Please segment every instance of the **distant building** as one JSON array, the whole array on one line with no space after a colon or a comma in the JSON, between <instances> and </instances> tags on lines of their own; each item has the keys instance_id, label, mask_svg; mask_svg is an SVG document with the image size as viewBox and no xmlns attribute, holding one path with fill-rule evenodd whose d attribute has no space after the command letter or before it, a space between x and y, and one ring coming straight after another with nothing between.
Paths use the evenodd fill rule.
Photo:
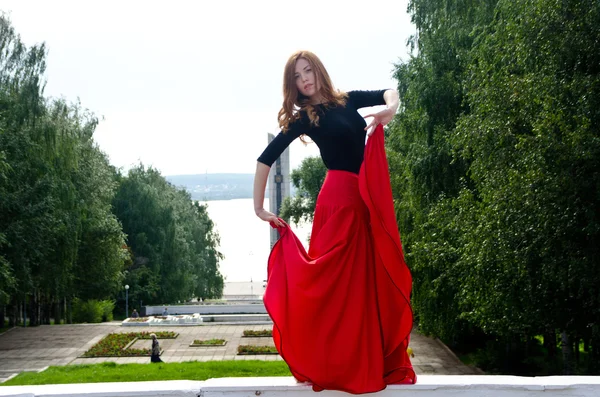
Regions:
<instances>
[{"instance_id":1,"label":"distant building","mask_svg":"<svg viewBox=\"0 0 600 397\"><path fill-rule=\"evenodd\" d=\"M269 200L270 210L273 213L279 216L282 203L285 197L290 197L290 170L289 147L288 147L275 162L271 168L269 175L267 188ZM279 235L277 229L271 229L270 234L270 247L272 248L278 239ZM274 134L268 134L268 144L274 139Z\"/></svg>"}]
</instances>

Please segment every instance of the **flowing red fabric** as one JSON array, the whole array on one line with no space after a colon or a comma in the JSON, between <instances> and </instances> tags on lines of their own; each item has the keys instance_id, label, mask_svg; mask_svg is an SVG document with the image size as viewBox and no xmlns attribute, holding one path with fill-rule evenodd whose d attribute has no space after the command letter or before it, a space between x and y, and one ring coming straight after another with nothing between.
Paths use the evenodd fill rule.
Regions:
<instances>
[{"instance_id":1,"label":"flowing red fabric","mask_svg":"<svg viewBox=\"0 0 600 397\"><path fill-rule=\"evenodd\" d=\"M383 140L383 128L379 125L366 143L364 160L358 175L344 171L328 171L317 200L308 254L299 240L287 225L279 228L280 238L273 248L268 261L268 281L263 300L274 323L273 336L276 347L298 381L312 383L314 390L338 390L356 394L380 391L388 384L415 383L416 377L406 351L413 322L412 312L409 301L412 280L404 259L394 211L388 167Z\"/></svg>"}]
</instances>

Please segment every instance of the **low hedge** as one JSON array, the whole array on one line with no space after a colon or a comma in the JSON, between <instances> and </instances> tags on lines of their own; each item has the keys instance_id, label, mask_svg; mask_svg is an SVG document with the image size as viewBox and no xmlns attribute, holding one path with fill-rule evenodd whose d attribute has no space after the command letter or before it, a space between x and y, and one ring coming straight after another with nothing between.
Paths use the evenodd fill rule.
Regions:
<instances>
[{"instance_id":1,"label":"low hedge","mask_svg":"<svg viewBox=\"0 0 600 397\"><path fill-rule=\"evenodd\" d=\"M243 336L246 337L272 337L272 330L244 330L243 332Z\"/></svg>"}]
</instances>

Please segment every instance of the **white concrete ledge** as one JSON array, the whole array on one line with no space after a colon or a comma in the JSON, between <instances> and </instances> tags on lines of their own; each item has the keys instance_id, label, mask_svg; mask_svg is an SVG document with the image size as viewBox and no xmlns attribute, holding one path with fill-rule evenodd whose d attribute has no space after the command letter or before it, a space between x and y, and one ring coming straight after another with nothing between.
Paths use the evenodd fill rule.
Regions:
<instances>
[{"instance_id":1,"label":"white concrete ledge","mask_svg":"<svg viewBox=\"0 0 600 397\"><path fill-rule=\"evenodd\" d=\"M168 306L168 315L200 313L200 315L221 314L266 314L267 312L265 306L261 301L256 303L250 303L203 305L186 305ZM145 316L158 316L162 315L165 306L145 306Z\"/></svg>"},{"instance_id":2,"label":"white concrete ledge","mask_svg":"<svg viewBox=\"0 0 600 397\"><path fill-rule=\"evenodd\" d=\"M297 384L292 377L263 377L261 378L221 378L204 381L170 381L84 384L29 386L0 386L0 396L23 397L63 396L70 397L82 397L86 396L101 397L132 396L140 397L179 396L222 397L307 397L314 394L309 384ZM600 376L574 376L532 377L469 375L420 375L416 385L393 385L380 392L372 394L383 397L551 397L600 397ZM324 390L318 397L331 397L349 394Z\"/></svg>"},{"instance_id":3,"label":"white concrete ledge","mask_svg":"<svg viewBox=\"0 0 600 397\"><path fill-rule=\"evenodd\" d=\"M202 387L205 382L199 381L153 381L151 382L125 382L103 383L72 384L50 385L20 386L0 386L0 396L23 397L59 396L70 397L79 397L88 396L99 397L134 396L138 397L145 396L159 397L166 396L182 396L197 397Z\"/></svg>"}]
</instances>

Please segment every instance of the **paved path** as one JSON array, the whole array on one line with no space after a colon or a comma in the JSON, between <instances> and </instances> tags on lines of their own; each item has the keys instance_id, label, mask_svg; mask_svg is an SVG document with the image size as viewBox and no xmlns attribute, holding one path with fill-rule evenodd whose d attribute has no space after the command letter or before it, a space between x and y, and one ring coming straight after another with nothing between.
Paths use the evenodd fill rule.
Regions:
<instances>
[{"instance_id":1,"label":"paved path","mask_svg":"<svg viewBox=\"0 0 600 397\"><path fill-rule=\"evenodd\" d=\"M135 358L79 358L82 354L108 334L118 332L147 331L154 332L164 330L179 332L179 337L171 340L159 340L164 351L161 358L166 362L226 360L282 360L279 355L237 356L238 344L273 345L272 338L242 338L242 332L246 329L258 330L271 328L271 324L259 325L223 325L215 324L199 326L177 327L124 327L114 321L113 323L28 327L29 328L16 327L0 335L0 383L11 375L24 371L37 371L49 366L98 363L108 361L119 363L149 363L149 357ZM410 345L415 355L411 360L417 374L476 374L480 372L463 364L440 342L413 332ZM209 339L219 338L228 340L226 347L201 348L188 346L195 339ZM150 341L136 341L136 348L145 343L150 347Z\"/></svg>"}]
</instances>

